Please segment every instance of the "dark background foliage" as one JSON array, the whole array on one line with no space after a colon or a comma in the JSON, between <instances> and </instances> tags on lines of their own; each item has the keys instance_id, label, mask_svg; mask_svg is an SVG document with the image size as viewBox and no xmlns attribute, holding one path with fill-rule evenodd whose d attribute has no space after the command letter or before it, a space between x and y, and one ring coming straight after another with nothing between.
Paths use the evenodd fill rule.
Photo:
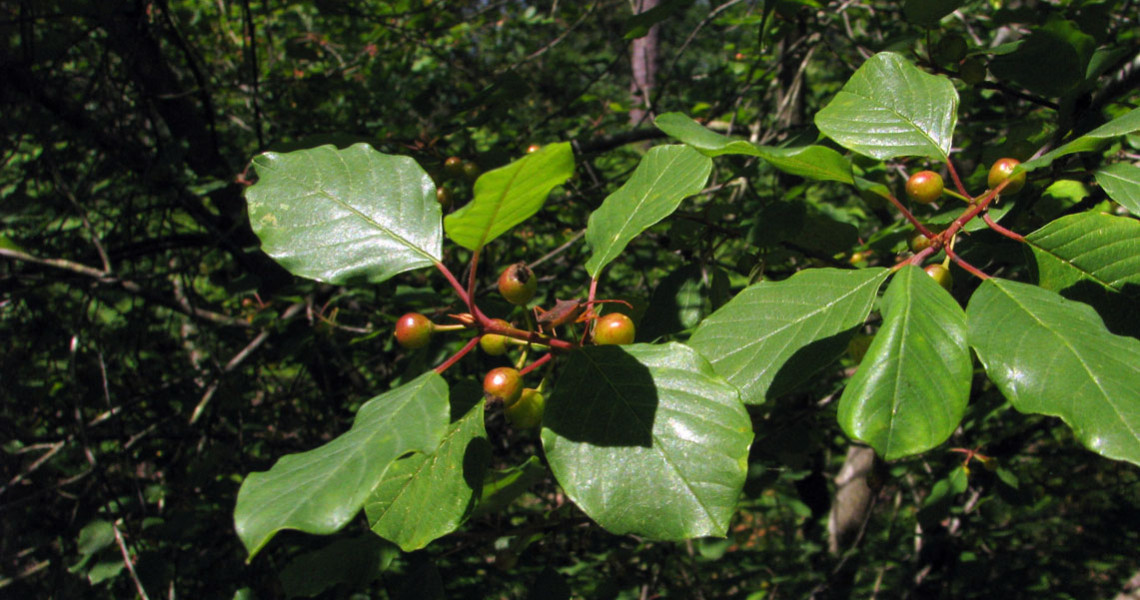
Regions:
<instances>
[{"instance_id":1,"label":"dark background foliage","mask_svg":"<svg viewBox=\"0 0 1140 600\"><path fill-rule=\"evenodd\" d=\"M918 2L661 1L652 35L630 42L639 25L628 1L0 1L0 597L277 597L302 593L297 572L312 572L322 555L355 557L316 570L329 575L328 597L559 597L567 584L576 598L974 597L1113 598L1140 568L1140 480L1134 467L1082 451L1059 423L1011 411L994 389L978 384L957 446L982 449L1005 467L999 473L943 449L889 465L875 464L855 529L836 554L828 553L828 513L849 445L836 425L833 399L853 364L848 358L813 383L752 413L756 434L749 481L728 540L655 543L612 535L590 525L547 479L512 506L480 517L425 550L402 556L355 522L332 539L282 533L251 564L234 533L231 512L245 474L268 468L279 455L311 449L348 428L357 406L443 360L456 347L437 340L426 352L404 353L392 342L394 320L409 309L437 315L449 310L446 283L433 273L413 272L376 286L337 287L292 278L260 251L245 216L247 161L257 152L366 141L387 153L413 155L461 204L471 196L470 181L446 176L443 161L457 155L487 170L521 155L530 144L572 141L578 163L573 180L509 239L487 249L482 283L491 286L500 264L541 259L542 300L580 295L588 282L579 237L589 214L634 168L646 145L663 136L650 122L653 114L682 111L718 130L769 144L816 139L811 118L871 53L889 49L903 52L930 72L957 73L958 62L939 60L939 42L958 35L991 64L986 83L963 85L954 159L971 182L999 155L1026 159L1070 130L1086 131L1137 102L1138 5L1130 0L962 4L953 16L923 27ZM738 156L721 162L707 191L674 219L650 230L610 270L603 295L626 298L676 336L694 324L678 305L669 274L690 267L710 275L690 309L704 314L758 274L783 277L806 265L891 264L902 239L896 214L840 185L810 184ZM1027 225L1096 204L1100 190L1037 189L1020 218ZM1050 31L1088 55L1055 56L1057 67L1037 73L1004 44ZM535 436L512 431L492 413L488 426L498 468L520 464L539 452ZM801 232L756 228L757 214L788 198L804 198L812 215ZM970 260L1016 274L1024 261L995 239ZM447 373L473 399L485 358L473 358ZM898 185L902 171L868 164L868 177ZM1093 75L1067 82L1062 75L1070 58ZM445 260L460 265L464 251L449 250Z\"/></svg>"}]
</instances>

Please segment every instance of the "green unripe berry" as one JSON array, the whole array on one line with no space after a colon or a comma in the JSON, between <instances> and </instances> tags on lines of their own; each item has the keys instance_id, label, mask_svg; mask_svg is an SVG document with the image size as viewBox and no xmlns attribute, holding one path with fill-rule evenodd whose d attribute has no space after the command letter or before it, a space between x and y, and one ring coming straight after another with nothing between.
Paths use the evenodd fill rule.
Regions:
<instances>
[{"instance_id":1,"label":"green unripe berry","mask_svg":"<svg viewBox=\"0 0 1140 600\"><path fill-rule=\"evenodd\" d=\"M507 353L507 337L501 334L487 333L482 335L479 342L481 349L489 355L494 356L499 356ZM494 319L493 322L500 327L509 327L510 325L507 321L500 319Z\"/></svg>"},{"instance_id":2,"label":"green unripe berry","mask_svg":"<svg viewBox=\"0 0 1140 600\"><path fill-rule=\"evenodd\" d=\"M938 283L942 287L948 291L951 290L953 283L953 279L951 274L948 269L940 264L932 264L925 267L924 271Z\"/></svg>"},{"instance_id":3,"label":"green unripe berry","mask_svg":"<svg viewBox=\"0 0 1140 600\"><path fill-rule=\"evenodd\" d=\"M469 161L462 162L461 169L463 174L468 180L473 182L478 178L481 173L481 170L479 166L473 162Z\"/></svg>"},{"instance_id":4,"label":"green unripe berry","mask_svg":"<svg viewBox=\"0 0 1140 600\"><path fill-rule=\"evenodd\" d=\"M518 370L508 367L499 367L488 372L484 379L483 387L486 400L490 403L499 402L508 405L515 403L519 398L523 390L522 379Z\"/></svg>"},{"instance_id":5,"label":"green unripe berry","mask_svg":"<svg viewBox=\"0 0 1140 600\"><path fill-rule=\"evenodd\" d=\"M545 401L543 394L532 388L524 388L516 402L506 405L505 410L507 418L516 429L528 429L536 427L540 424L544 413Z\"/></svg>"},{"instance_id":6,"label":"green unripe berry","mask_svg":"<svg viewBox=\"0 0 1140 600\"><path fill-rule=\"evenodd\" d=\"M398 343L406 349L417 349L426 346L429 342L434 329L434 324L424 315L417 313L407 313L399 318L396 325L395 334Z\"/></svg>"},{"instance_id":7,"label":"green unripe berry","mask_svg":"<svg viewBox=\"0 0 1140 600\"><path fill-rule=\"evenodd\" d=\"M537 289L537 278L531 269L524 263L520 262L510 266L502 272L498 281L498 288L502 296L510 303L516 305L524 305L533 298Z\"/></svg>"},{"instance_id":8,"label":"green unripe berry","mask_svg":"<svg viewBox=\"0 0 1140 600\"><path fill-rule=\"evenodd\" d=\"M622 313L610 313L599 318L595 324L593 340L596 345L624 345L632 343L635 336L635 327L630 317Z\"/></svg>"},{"instance_id":9,"label":"green unripe berry","mask_svg":"<svg viewBox=\"0 0 1140 600\"><path fill-rule=\"evenodd\" d=\"M1024 187L1027 177L1027 173L1023 171L1011 177L1012 172L1021 162L1012 158L1002 158L995 162L992 166L988 174L987 183L990 189L996 188L1000 184L1008 179L1009 183L1002 189L1002 194L1012 195L1017 193Z\"/></svg>"},{"instance_id":10,"label":"green unripe berry","mask_svg":"<svg viewBox=\"0 0 1140 600\"><path fill-rule=\"evenodd\" d=\"M927 237L918 231L915 231L908 240L908 245L912 252L919 252L928 248L933 244L933 240Z\"/></svg>"},{"instance_id":11,"label":"green unripe berry","mask_svg":"<svg viewBox=\"0 0 1140 600\"><path fill-rule=\"evenodd\" d=\"M924 170L910 176L905 187L907 196L913 201L920 204L929 204L937 200L942 195L944 188L942 177L938 173L928 170Z\"/></svg>"}]
</instances>

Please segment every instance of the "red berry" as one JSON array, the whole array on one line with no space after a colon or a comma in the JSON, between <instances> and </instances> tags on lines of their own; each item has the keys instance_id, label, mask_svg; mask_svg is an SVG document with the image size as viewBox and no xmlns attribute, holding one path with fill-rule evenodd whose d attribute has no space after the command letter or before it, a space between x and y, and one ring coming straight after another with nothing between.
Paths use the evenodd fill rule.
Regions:
<instances>
[{"instance_id":1,"label":"red berry","mask_svg":"<svg viewBox=\"0 0 1140 600\"><path fill-rule=\"evenodd\" d=\"M1027 177L1027 173L1023 171L1011 177L1012 172L1021 162L1012 158L1002 158L995 162L992 166L989 172L987 182L990 189L996 188L1000 184L1008 179L1009 183L1003 188L1002 193L1011 195L1015 194L1023 188Z\"/></svg>"},{"instance_id":2,"label":"red berry","mask_svg":"<svg viewBox=\"0 0 1140 600\"><path fill-rule=\"evenodd\" d=\"M443 166L446 172L453 177L458 177L463 175L463 160L455 155L446 159Z\"/></svg>"},{"instance_id":3,"label":"red berry","mask_svg":"<svg viewBox=\"0 0 1140 600\"><path fill-rule=\"evenodd\" d=\"M926 170L913 174L908 180L905 187L908 198L917 203L924 204L929 204L935 201L942 195L944 188L942 177L936 172Z\"/></svg>"},{"instance_id":4,"label":"red berry","mask_svg":"<svg viewBox=\"0 0 1140 600\"><path fill-rule=\"evenodd\" d=\"M434 324L424 315L417 313L408 313L399 318L396 325L395 335L399 344L406 349L417 349L426 346L429 342L434 329Z\"/></svg>"},{"instance_id":5,"label":"red berry","mask_svg":"<svg viewBox=\"0 0 1140 600\"><path fill-rule=\"evenodd\" d=\"M625 345L631 343L635 336L635 327L630 317L622 313L609 313L598 319L595 325L593 336L594 343L598 345Z\"/></svg>"},{"instance_id":6,"label":"red berry","mask_svg":"<svg viewBox=\"0 0 1140 600\"><path fill-rule=\"evenodd\" d=\"M526 150L527 154L529 154L537 152L541 149L541 146L536 144L531 144Z\"/></svg>"},{"instance_id":7,"label":"red berry","mask_svg":"<svg viewBox=\"0 0 1140 600\"><path fill-rule=\"evenodd\" d=\"M524 305L532 299L537 289L537 279L531 269L524 263L520 262L510 266L503 271L498 281L498 288L502 296L509 302L516 305Z\"/></svg>"},{"instance_id":8,"label":"red berry","mask_svg":"<svg viewBox=\"0 0 1140 600\"><path fill-rule=\"evenodd\" d=\"M488 402L501 402L506 405L510 405L516 402L521 395L523 388L521 375L518 370L508 367L499 367L488 372L484 379L483 387L485 396Z\"/></svg>"}]
</instances>

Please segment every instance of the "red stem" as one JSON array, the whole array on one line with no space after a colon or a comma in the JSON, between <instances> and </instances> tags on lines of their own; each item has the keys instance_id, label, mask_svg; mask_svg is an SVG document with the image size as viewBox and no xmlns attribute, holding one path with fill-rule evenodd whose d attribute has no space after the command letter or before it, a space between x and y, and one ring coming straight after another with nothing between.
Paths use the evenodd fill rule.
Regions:
<instances>
[{"instance_id":1,"label":"red stem","mask_svg":"<svg viewBox=\"0 0 1140 600\"><path fill-rule=\"evenodd\" d=\"M947 167L956 188L961 195L967 198L973 198L965 188L951 160L947 159Z\"/></svg>"},{"instance_id":2,"label":"red stem","mask_svg":"<svg viewBox=\"0 0 1140 600\"><path fill-rule=\"evenodd\" d=\"M528 365L519 371L520 376L524 376L539 367L548 362L552 359L552 353L546 353L541 357Z\"/></svg>"},{"instance_id":3,"label":"red stem","mask_svg":"<svg viewBox=\"0 0 1140 600\"><path fill-rule=\"evenodd\" d=\"M449 269L441 262L434 262L436 268L442 273L452 286L463 302L470 310L471 306L470 297L467 293L462 285L455 277Z\"/></svg>"},{"instance_id":4,"label":"red stem","mask_svg":"<svg viewBox=\"0 0 1140 600\"><path fill-rule=\"evenodd\" d=\"M928 238L932 238L936 235L928 229L914 217L912 213L896 198L888 192L886 197L920 233Z\"/></svg>"},{"instance_id":5,"label":"red stem","mask_svg":"<svg viewBox=\"0 0 1140 600\"><path fill-rule=\"evenodd\" d=\"M949 257L962 268L967 271L983 280L990 279L989 275L981 271L969 263L962 259L951 249L949 245L945 245L945 249Z\"/></svg>"},{"instance_id":6,"label":"red stem","mask_svg":"<svg viewBox=\"0 0 1140 600\"><path fill-rule=\"evenodd\" d=\"M470 340L467 343L460 351L435 368L436 374L441 374L457 362L477 345L480 337L475 337Z\"/></svg>"},{"instance_id":7,"label":"red stem","mask_svg":"<svg viewBox=\"0 0 1140 600\"><path fill-rule=\"evenodd\" d=\"M1019 242L1024 242L1025 238L1019 234L1008 229L996 223L992 218L987 211L983 216L983 220L991 229L1004 236Z\"/></svg>"}]
</instances>

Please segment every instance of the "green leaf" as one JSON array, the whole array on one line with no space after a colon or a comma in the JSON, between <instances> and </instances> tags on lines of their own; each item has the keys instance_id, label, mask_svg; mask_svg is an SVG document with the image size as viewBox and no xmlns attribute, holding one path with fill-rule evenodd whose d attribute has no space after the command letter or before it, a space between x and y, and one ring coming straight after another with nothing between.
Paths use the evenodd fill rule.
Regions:
<instances>
[{"instance_id":1,"label":"green leaf","mask_svg":"<svg viewBox=\"0 0 1140 600\"><path fill-rule=\"evenodd\" d=\"M585 237L593 253L586 264L587 272L595 279L606 265L617 257L631 240L645 230L674 212L683 199L701 191L712 169L712 160L685 145L657 146L643 156L632 176L622 187L607 197L600 207L590 215Z\"/></svg>"},{"instance_id":2,"label":"green leaf","mask_svg":"<svg viewBox=\"0 0 1140 600\"><path fill-rule=\"evenodd\" d=\"M904 15L906 20L917 25L929 27L937 26L943 18L957 10L962 4L962 0L905 0L903 7Z\"/></svg>"},{"instance_id":3,"label":"green leaf","mask_svg":"<svg viewBox=\"0 0 1140 600\"><path fill-rule=\"evenodd\" d=\"M744 140L739 140L718 134L706 128L687 116L679 113L668 113L656 118L655 125L662 131L708 156L713 157L726 154L740 154L760 157L781 171L814 180L835 181L851 184L853 180L850 162L838 152L828 147L814 145L802 147L782 148L756 145Z\"/></svg>"},{"instance_id":4,"label":"green leaf","mask_svg":"<svg viewBox=\"0 0 1140 600\"><path fill-rule=\"evenodd\" d=\"M1124 207L1133 215L1140 216L1140 166L1127 163L1115 163L1098 170L1094 174L1096 181L1110 198Z\"/></svg>"},{"instance_id":5,"label":"green leaf","mask_svg":"<svg viewBox=\"0 0 1140 600\"><path fill-rule=\"evenodd\" d=\"M741 140L722 135L708 129L686 115L674 112L660 115L653 121L656 127L670 136L696 149L707 156L714 157L726 154L760 156L760 152L757 146L745 140Z\"/></svg>"},{"instance_id":6,"label":"green leaf","mask_svg":"<svg viewBox=\"0 0 1140 600\"><path fill-rule=\"evenodd\" d=\"M306 452L283 457L268 471L248 474L240 489L234 513L235 527L252 559L277 531L290 528L319 535L337 531L358 513L370 493L396 458L410 451L428 452L436 448L447 427L449 416L447 385L433 370L404 385L372 399L361 406L351 429L323 446Z\"/></svg>"},{"instance_id":7,"label":"green leaf","mask_svg":"<svg viewBox=\"0 0 1140 600\"><path fill-rule=\"evenodd\" d=\"M701 536L724 536L747 473L747 456L752 437L750 420L735 389L715 374L709 364L693 350L679 343L653 345L605 346L588 347L571 354L547 403L541 438L550 467L569 497L590 517L613 534L633 534L661 540L678 540Z\"/></svg>"},{"instance_id":8,"label":"green leaf","mask_svg":"<svg viewBox=\"0 0 1140 600\"><path fill-rule=\"evenodd\" d=\"M278 576L286 598L317 596L328 589L343 583L350 589L360 589L376 579L384 569L385 563L390 561L398 552L395 547L371 534L358 537L338 540L320 549L302 554L290 561L280 572Z\"/></svg>"},{"instance_id":9,"label":"green leaf","mask_svg":"<svg viewBox=\"0 0 1140 600\"><path fill-rule=\"evenodd\" d=\"M1071 21L1060 19L1052 19L1045 25L1037 28L1011 53L995 57L988 65L991 72L1001 80L1015 83L1032 91L1049 96L1061 96L1084 80L1086 70L1096 45L1095 39L1084 33Z\"/></svg>"},{"instance_id":10,"label":"green leaf","mask_svg":"<svg viewBox=\"0 0 1140 600\"><path fill-rule=\"evenodd\" d=\"M649 341L695 327L712 309L712 298L722 291L727 293L729 286L728 277L722 269L693 263L673 271L659 282L641 319L637 334L638 340Z\"/></svg>"},{"instance_id":11,"label":"green leaf","mask_svg":"<svg viewBox=\"0 0 1140 600\"><path fill-rule=\"evenodd\" d=\"M968 340L984 366L988 376L1020 412L1058 416L1072 428L1076 437L1091 450L1109 458L1124 460L1140 465L1140 340L1108 333L1098 314L1087 305L1069 300L1036 286L991 277L976 290L967 307Z\"/></svg>"},{"instance_id":12,"label":"green leaf","mask_svg":"<svg viewBox=\"0 0 1140 600\"><path fill-rule=\"evenodd\" d=\"M840 356L857 327L863 323L870 311L880 286L890 273L884 268L853 270L819 268L802 271L786 280L778 282L765 281L747 288L706 319L698 328L688 343L709 360L716 371L741 390L741 397L747 404L760 404L771 398L786 393Z\"/></svg>"},{"instance_id":13,"label":"green leaf","mask_svg":"<svg viewBox=\"0 0 1140 600\"><path fill-rule=\"evenodd\" d=\"M849 436L870 445L887 461L927 451L948 439L960 422L968 403L972 373L972 359L967 345L965 313L949 294L919 267L907 266L896 273L882 299L883 322L859 367L844 391L838 406L838 421Z\"/></svg>"},{"instance_id":14,"label":"green leaf","mask_svg":"<svg viewBox=\"0 0 1140 600\"><path fill-rule=\"evenodd\" d=\"M546 478L548 471L537 456L532 456L521 465L491 472L486 475L482 488L482 496L472 514L472 518L504 509L531 487Z\"/></svg>"},{"instance_id":15,"label":"green leaf","mask_svg":"<svg viewBox=\"0 0 1140 600\"><path fill-rule=\"evenodd\" d=\"M110 522L101 519L97 519L90 522L81 529L77 539L77 552L81 555L86 557L96 553L114 542L114 531Z\"/></svg>"},{"instance_id":16,"label":"green leaf","mask_svg":"<svg viewBox=\"0 0 1140 600\"><path fill-rule=\"evenodd\" d=\"M543 205L551 190L565 182L573 174L574 159L570 143L550 144L503 167L485 173L474 183L474 200L444 218L444 228L449 238L459 245L470 250L478 250L536 213Z\"/></svg>"},{"instance_id":17,"label":"green leaf","mask_svg":"<svg viewBox=\"0 0 1140 600\"><path fill-rule=\"evenodd\" d=\"M949 79L928 74L918 69L899 54L884 52L871 57L852 76L833 100L815 115L815 123L821 132L850 150L882 160L903 156L921 156L945 162L949 153L957 115L958 95Z\"/></svg>"},{"instance_id":18,"label":"green leaf","mask_svg":"<svg viewBox=\"0 0 1140 600\"><path fill-rule=\"evenodd\" d=\"M435 539L454 531L463 521L481 491L483 473L491 455L484 427L484 404L480 401L471 411L450 426L437 449L430 454L416 453L396 461L387 471L365 503L364 508L372 530L378 535L397 544L406 553L422 548Z\"/></svg>"},{"instance_id":19,"label":"green leaf","mask_svg":"<svg viewBox=\"0 0 1140 600\"><path fill-rule=\"evenodd\" d=\"M431 177L411 158L383 154L363 143L341 150L327 146L286 153L267 152L252 159L259 181L245 190L251 224L266 253L295 275L332 283L344 283L358 278L377 283L405 271L430 266L440 260L442 243L441 212Z\"/></svg>"},{"instance_id":20,"label":"green leaf","mask_svg":"<svg viewBox=\"0 0 1140 600\"><path fill-rule=\"evenodd\" d=\"M1048 166L1056 159L1071 154L1096 150L1107 140L1140 131L1140 108L1137 108L1052 151L1033 160L1018 165L1021 170L1028 171Z\"/></svg>"},{"instance_id":21,"label":"green leaf","mask_svg":"<svg viewBox=\"0 0 1140 600\"><path fill-rule=\"evenodd\" d=\"M1036 261L1039 285L1048 290L1060 291L1084 281L1089 282L1115 292L1124 292L1130 295L1140 295L1140 222L1130 218L1090 212L1061 217L1025 237Z\"/></svg>"}]
</instances>

